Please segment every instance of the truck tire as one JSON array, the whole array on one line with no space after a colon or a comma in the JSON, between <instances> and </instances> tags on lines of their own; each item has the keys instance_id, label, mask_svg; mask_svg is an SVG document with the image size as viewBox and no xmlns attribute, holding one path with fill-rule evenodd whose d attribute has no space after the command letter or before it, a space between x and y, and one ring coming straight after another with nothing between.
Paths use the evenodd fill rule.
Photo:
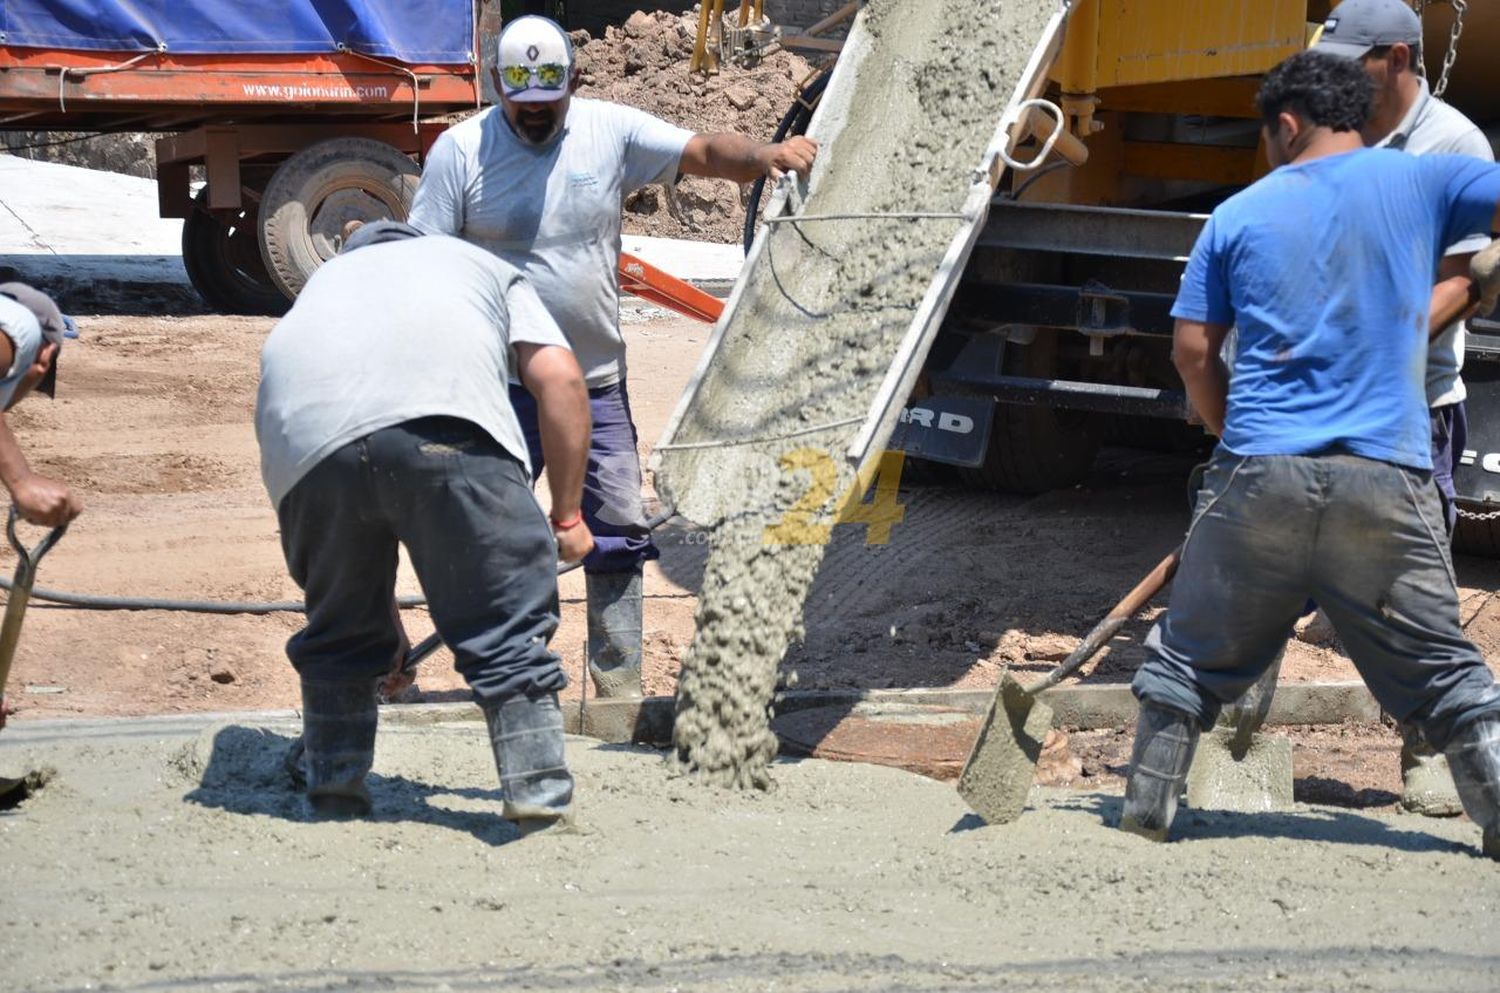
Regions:
<instances>
[{"instance_id":1,"label":"truck tire","mask_svg":"<svg viewBox=\"0 0 1500 993\"><path fill-rule=\"evenodd\" d=\"M211 310L219 313L278 316L287 310L288 302L267 272L260 253L257 234L257 211L252 202L234 218L223 218L207 210L207 187L195 195L193 208L185 219L182 232L182 252L184 265L191 283Z\"/></svg>"},{"instance_id":2,"label":"truck tire","mask_svg":"<svg viewBox=\"0 0 1500 993\"><path fill-rule=\"evenodd\" d=\"M278 167L268 183L261 206L260 251L270 277L288 299L295 298L317 267L335 254L343 225L352 220L406 219L419 179L419 168L409 156L382 142L360 137L339 137L321 141L295 153Z\"/></svg>"},{"instance_id":3,"label":"truck tire","mask_svg":"<svg viewBox=\"0 0 1500 993\"><path fill-rule=\"evenodd\" d=\"M1459 553L1487 558L1500 558L1500 519L1483 519L1482 515L1496 510L1495 504L1469 503L1460 501L1460 514L1454 533L1452 543L1453 549Z\"/></svg>"},{"instance_id":4,"label":"truck tire","mask_svg":"<svg viewBox=\"0 0 1500 993\"><path fill-rule=\"evenodd\" d=\"M990 442L984 461L979 467L959 469L960 478L969 486L1022 494L1038 494L1075 485L1086 479L1098 449L1098 443L1089 428L1086 416L1045 407L1002 403L996 405Z\"/></svg>"},{"instance_id":5,"label":"truck tire","mask_svg":"<svg viewBox=\"0 0 1500 993\"><path fill-rule=\"evenodd\" d=\"M982 465L959 470L960 479L969 486L1022 494L1038 494L1075 485L1087 477L1100 443L1091 415L1038 405L995 404L990 440ZM1057 338L1040 333L1030 345L1007 344L1001 363L1006 372L1033 377L1053 378L1058 377Z\"/></svg>"}]
</instances>

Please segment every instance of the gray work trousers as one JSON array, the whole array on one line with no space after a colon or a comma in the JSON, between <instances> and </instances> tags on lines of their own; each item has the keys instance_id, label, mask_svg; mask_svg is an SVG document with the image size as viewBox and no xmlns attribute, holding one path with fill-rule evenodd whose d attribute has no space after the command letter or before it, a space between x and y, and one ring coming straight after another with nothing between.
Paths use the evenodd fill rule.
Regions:
<instances>
[{"instance_id":1,"label":"gray work trousers","mask_svg":"<svg viewBox=\"0 0 1500 993\"><path fill-rule=\"evenodd\" d=\"M548 643L559 622L555 540L521 461L474 424L457 418L429 417L383 429L345 445L322 460L297 483L278 507L283 550L291 575L307 594L307 625L287 642L287 655L302 677L321 680L353 680L388 673L404 642L393 600L399 544L404 544L429 604L433 622L481 705L497 705L520 694L533 696L563 688L567 682Z\"/></svg>"},{"instance_id":2,"label":"gray work trousers","mask_svg":"<svg viewBox=\"0 0 1500 993\"><path fill-rule=\"evenodd\" d=\"M1458 727L1481 715L1500 712L1500 691L1482 657L1460 628L1457 592L1439 496L1428 473L1351 455L1291 456L1239 456L1220 449L1214 456L1197 501L1167 611L1147 637L1148 658L1132 684L1138 699L1193 715L1206 730L1215 723L1221 706L1241 696L1275 659L1310 597L1325 611L1378 703L1400 722L1417 724L1434 747L1443 748Z\"/></svg>"}]
</instances>

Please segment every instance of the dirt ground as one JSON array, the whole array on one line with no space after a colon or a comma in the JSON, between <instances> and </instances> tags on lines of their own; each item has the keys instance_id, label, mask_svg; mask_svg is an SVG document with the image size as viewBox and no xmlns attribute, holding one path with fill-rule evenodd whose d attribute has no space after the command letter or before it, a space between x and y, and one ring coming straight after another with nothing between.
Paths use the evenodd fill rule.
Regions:
<instances>
[{"instance_id":1,"label":"dirt ground","mask_svg":"<svg viewBox=\"0 0 1500 993\"><path fill-rule=\"evenodd\" d=\"M1117 452L1105 456L1085 486L1032 499L911 484L901 491L906 514L887 545L868 545L862 525L841 525L809 600L807 640L788 655L785 679L801 688L982 687L994 685L1005 665L1032 675L1045 671L1178 540L1186 521L1182 459ZM10 416L37 468L67 480L84 494L88 510L40 569L40 585L74 592L219 600L297 600L280 556L275 519L260 483L252 423L258 352L270 320L212 316L164 317L82 317L83 338L67 347L57 401L26 403ZM297 684L281 648L300 623L296 614L217 616L175 612L85 611L33 603L8 694L21 723L38 719L282 709L298 704ZM707 535L677 520L659 533L662 556L647 572L646 657L648 691L668 695L692 633L694 597L707 551ZM665 423L707 337L707 327L639 305L626 308L634 405L645 454ZM1302 798L1385 805L1399 786L1388 733L1369 727L1349 731L1365 745L1332 750L1318 733L1298 735L1321 770L1298 788ZM1466 629L1491 659L1500 658L1500 563L1460 558ZM554 642L577 689L585 635L582 575L562 577L563 624ZM1142 657L1141 640L1159 603L1131 624L1084 677L1089 682L1127 681ZM1337 647L1297 643L1289 651L1282 679L1296 681L1358 678ZM413 701L441 702L468 698L445 650L424 665ZM403 618L414 642L432 631L425 609L412 609ZM1080 785L1071 764L1043 781ZM414 578L403 569L402 592L418 593ZM1088 765L1087 734L1074 749ZM0 564L9 573L14 561L7 549Z\"/></svg>"},{"instance_id":2,"label":"dirt ground","mask_svg":"<svg viewBox=\"0 0 1500 993\"><path fill-rule=\"evenodd\" d=\"M1118 453L1103 458L1088 485L1034 499L914 485L903 490L905 517L887 545L868 545L862 525L841 525L808 605L808 638L786 661L800 688L992 686L1004 666L1039 674L1074 647L1078 638L1179 539L1187 518L1181 459ZM66 480L83 494L88 509L40 569L39 585L83 593L227 600L299 599L281 560L275 519L260 482L252 422L258 351L271 320L214 316L160 318L82 317L83 338L67 347L57 401L29 401L10 415L36 468ZM36 603L30 612L11 683L19 719L287 708L297 703L296 682L281 649L298 624L298 615L218 616L168 612L81 611ZM647 570L647 689L670 695L679 660L691 636L694 593L706 553L705 534L676 521L660 533L662 559ZM626 311L633 402L645 454L660 432L708 336L704 325L634 306ZM1500 563L1460 558L1466 630L1492 659L1500 656ZM1292 681L1358 678L1347 659L1333 648L1295 643L1282 675ZM1159 604L1131 624L1086 677L1091 681L1126 681L1141 659L1141 640ZM584 639L581 573L562 577L563 625L553 644L576 676ZM418 686L427 702L463 698L463 685L444 653L425 664ZM432 631L425 611L417 608L403 615L413 641ZM403 568L402 592L420 592ZM7 549L0 561L8 574L14 559Z\"/></svg>"}]
</instances>

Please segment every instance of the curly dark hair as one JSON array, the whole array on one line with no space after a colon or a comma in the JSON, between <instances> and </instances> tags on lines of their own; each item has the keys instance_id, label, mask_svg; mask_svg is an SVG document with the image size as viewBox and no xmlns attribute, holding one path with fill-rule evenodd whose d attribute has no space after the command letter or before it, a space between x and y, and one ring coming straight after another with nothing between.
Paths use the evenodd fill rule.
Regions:
<instances>
[{"instance_id":1,"label":"curly dark hair","mask_svg":"<svg viewBox=\"0 0 1500 993\"><path fill-rule=\"evenodd\" d=\"M1293 55L1272 69L1264 79L1256 98L1258 110L1267 124L1274 127L1279 114L1290 111L1314 126L1323 126L1339 132L1361 130L1371 113L1374 94L1373 85L1359 61L1310 49Z\"/></svg>"}]
</instances>

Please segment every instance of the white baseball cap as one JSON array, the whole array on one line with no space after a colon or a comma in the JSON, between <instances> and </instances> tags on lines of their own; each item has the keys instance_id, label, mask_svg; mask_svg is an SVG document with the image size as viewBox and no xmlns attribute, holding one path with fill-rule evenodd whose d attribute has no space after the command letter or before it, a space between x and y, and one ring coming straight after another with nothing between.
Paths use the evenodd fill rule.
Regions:
<instances>
[{"instance_id":1,"label":"white baseball cap","mask_svg":"<svg viewBox=\"0 0 1500 993\"><path fill-rule=\"evenodd\" d=\"M568 96L574 57L570 38L558 24L548 18L528 14L511 22L502 30L498 40L498 66L503 94L513 102L549 102Z\"/></svg>"}]
</instances>

